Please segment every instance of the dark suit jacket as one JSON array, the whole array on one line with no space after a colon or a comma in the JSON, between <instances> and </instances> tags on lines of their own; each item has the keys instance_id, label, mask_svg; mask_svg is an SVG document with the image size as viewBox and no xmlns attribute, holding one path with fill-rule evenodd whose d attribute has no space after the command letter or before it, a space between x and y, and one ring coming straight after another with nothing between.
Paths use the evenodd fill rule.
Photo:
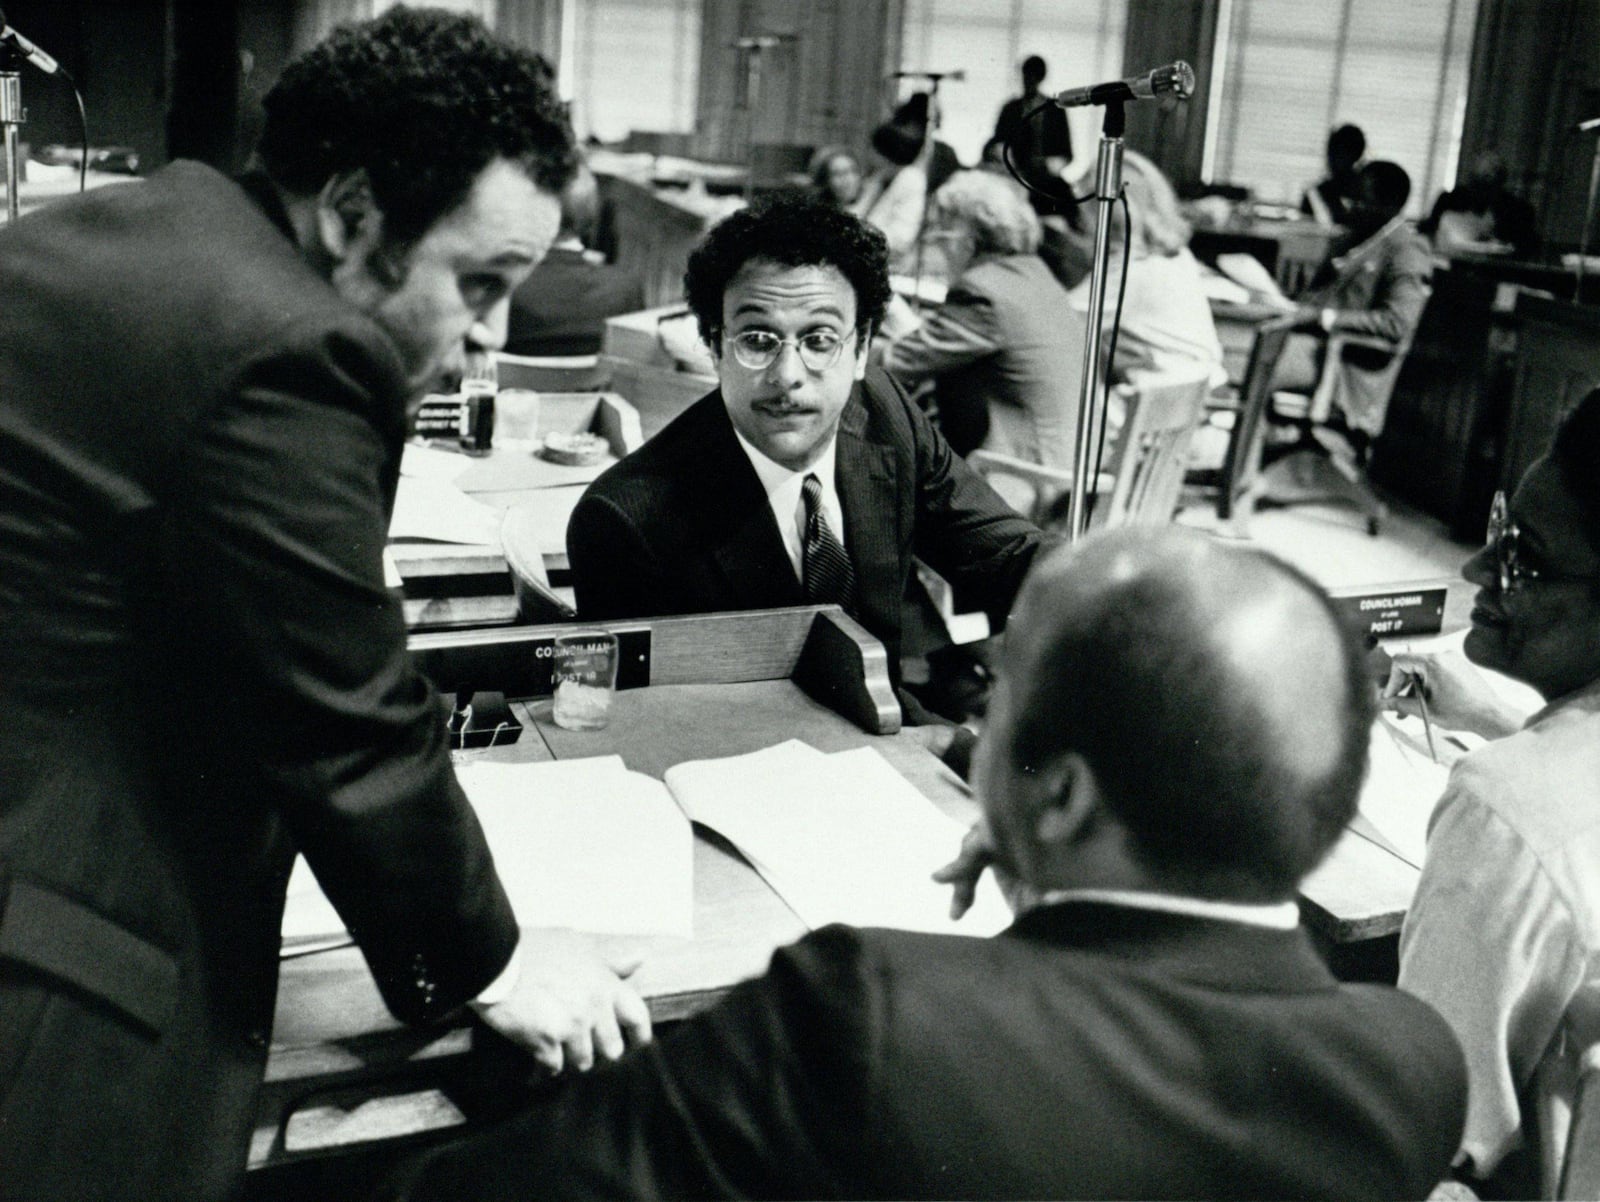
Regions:
<instances>
[{"instance_id":1,"label":"dark suit jacket","mask_svg":"<svg viewBox=\"0 0 1600 1202\"><path fill-rule=\"evenodd\" d=\"M759 480L736 437L719 391L699 401L592 484L578 504L568 527L567 542L580 618L595 620L804 605L804 596ZM891 666L897 664L901 637L901 604L917 557L999 619L1004 617L1044 535L1012 510L957 456L887 374L874 368L855 390L841 417L837 446L837 484L857 587L856 618L885 645Z\"/></svg>"},{"instance_id":2,"label":"dark suit jacket","mask_svg":"<svg viewBox=\"0 0 1600 1202\"><path fill-rule=\"evenodd\" d=\"M539 356L573 356L597 353L601 347L605 318L645 308L642 283L632 273L608 264L590 262L582 250L554 248L513 294L505 350L515 354Z\"/></svg>"},{"instance_id":3,"label":"dark suit jacket","mask_svg":"<svg viewBox=\"0 0 1600 1202\"><path fill-rule=\"evenodd\" d=\"M412 1194L416 1199L625 1198L1421 1198L1443 1177L1457 1146L1465 1108L1465 1071L1459 1049L1442 1019L1422 1002L1387 987L1337 985L1301 933L1079 902L1033 910L995 940L828 927L777 953L768 972L642 1051L561 1089L547 1105L439 1160Z\"/></svg>"},{"instance_id":4,"label":"dark suit jacket","mask_svg":"<svg viewBox=\"0 0 1600 1202\"><path fill-rule=\"evenodd\" d=\"M504 966L517 932L479 829L453 778L436 696L412 667L398 603L384 587L380 558L404 430L405 372L393 342L302 262L277 204L196 163L177 163L142 181L59 202L0 231L0 1178L4 1197L222 1198L241 1178L273 1013L284 887L297 843L363 948L389 1006L408 1020L438 1015L477 993Z\"/></svg>"}]
</instances>

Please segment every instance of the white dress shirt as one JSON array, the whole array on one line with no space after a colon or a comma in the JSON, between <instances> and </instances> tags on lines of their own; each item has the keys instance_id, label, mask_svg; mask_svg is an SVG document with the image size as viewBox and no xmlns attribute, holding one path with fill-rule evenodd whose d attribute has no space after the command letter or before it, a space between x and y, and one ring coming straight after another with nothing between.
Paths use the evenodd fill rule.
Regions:
<instances>
[{"instance_id":1,"label":"white dress shirt","mask_svg":"<svg viewBox=\"0 0 1600 1202\"><path fill-rule=\"evenodd\" d=\"M1299 925L1299 909L1294 901L1261 904L1223 901L1189 896L1129 890L1083 888L1050 891L1027 898L1024 905L1016 906L1018 910L1069 901L1087 901L1231 922L1273 929L1292 930Z\"/></svg>"},{"instance_id":2,"label":"white dress shirt","mask_svg":"<svg viewBox=\"0 0 1600 1202\"><path fill-rule=\"evenodd\" d=\"M822 509L830 528L842 545L848 546L841 505L836 486L836 438L830 438L820 458L807 470L796 472L770 459L735 429L735 433L764 489L797 579L803 583L803 551L806 516L802 490L806 475L816 475L822 488Z\"/></svg>"}]
</instances>

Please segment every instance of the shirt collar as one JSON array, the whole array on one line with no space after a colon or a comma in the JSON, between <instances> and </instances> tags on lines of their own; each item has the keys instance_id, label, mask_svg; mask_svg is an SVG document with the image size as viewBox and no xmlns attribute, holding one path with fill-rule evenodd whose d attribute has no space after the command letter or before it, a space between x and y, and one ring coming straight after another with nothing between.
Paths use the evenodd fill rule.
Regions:
<instances>
[{"instance_id":1,"label":"shirt collar","mask_svg":"<svg viewBox=\"0 0 1600 1202\"><path fill-rule=\"evenodd\" d=\"M812 466L798 473L771 459L746 439L735 426L734 433L769 498L784 487L807 475L815 474L825 490L832 490L835 474L837 431L828 441L822 454Z\"/></svg>"},{"instance_id":2,"label":"shirt collar","mask_svg":"<svg viewBox=\"0 0 1600 1202\"><path fill-rule=\"evenodd\" d=\"M1099 889L1066 889L1046 892L1031 900L1026 909L1072 901L1087 901L1238 923L1271 929L1294 930L1299 924L1299 909L1294 901L1264 904L1221 901L1188 896L1129 890Z\"/></svg>"}]
</instances>

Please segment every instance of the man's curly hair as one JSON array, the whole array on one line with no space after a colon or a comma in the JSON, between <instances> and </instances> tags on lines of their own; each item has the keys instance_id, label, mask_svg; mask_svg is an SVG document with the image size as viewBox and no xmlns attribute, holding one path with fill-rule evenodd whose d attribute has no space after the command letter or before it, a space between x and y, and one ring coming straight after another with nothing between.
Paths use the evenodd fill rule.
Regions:
<instances>
[{"instance_id":1,"label":"man's curly hair","mask_svg":"<svg viewBox=\"0 0 1600 1202\"><path fill-rule=\"evenodd\" d=\"M571 131L553 85L553 71L541 56L496 39L478 19L434 9L399 7L370 22L343 26L287 67L264 101L266 120L258 151L269 175L283 188L302 195L314 194L337 173L364 168L385 221L386 237L407 246L464 201L481 172L497 157L518 163L540 189L557 195L573 175L576 159Z\"/></svg>"},{"instance_id":2,"label":"man's curly hair","mask_svg":"<svg viewBox=\"0 0 1600 1202\"><path fill-rule=\"evenodd\" d=\"M715 226L689 258L685 281L688 302L706 342L714 344L721 334L724 294L733 277L750 260L765 260L784 267L833 266L852 284L857 304L856 330L864 337L882 323L890 295L887 242L883 234L854 216L814 196L803 194L779 194L733 214Z\"/></svg>"}]
</instances>

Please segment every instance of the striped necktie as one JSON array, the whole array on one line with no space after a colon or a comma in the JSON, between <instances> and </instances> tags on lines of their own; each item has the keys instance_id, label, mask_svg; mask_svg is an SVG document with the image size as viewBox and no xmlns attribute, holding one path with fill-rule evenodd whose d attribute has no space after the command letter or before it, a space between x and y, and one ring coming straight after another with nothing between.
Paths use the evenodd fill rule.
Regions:
<instances>
[{"instance_id":1,"label":"striped necktie","mask_svg":"<svg viewBox=\"0 0 1600 1202\"><path fill-rule=\"evenodd\" d=\"M808 474L803 482L802 493L805 509L805 524L802 557L804 593L808 602L819 604L837 603L847 611L852 611L855 598L855 583L853 569L844 547L829 526L822 505L822 486L815 474Z\"/></svg>"}]
</instances>

